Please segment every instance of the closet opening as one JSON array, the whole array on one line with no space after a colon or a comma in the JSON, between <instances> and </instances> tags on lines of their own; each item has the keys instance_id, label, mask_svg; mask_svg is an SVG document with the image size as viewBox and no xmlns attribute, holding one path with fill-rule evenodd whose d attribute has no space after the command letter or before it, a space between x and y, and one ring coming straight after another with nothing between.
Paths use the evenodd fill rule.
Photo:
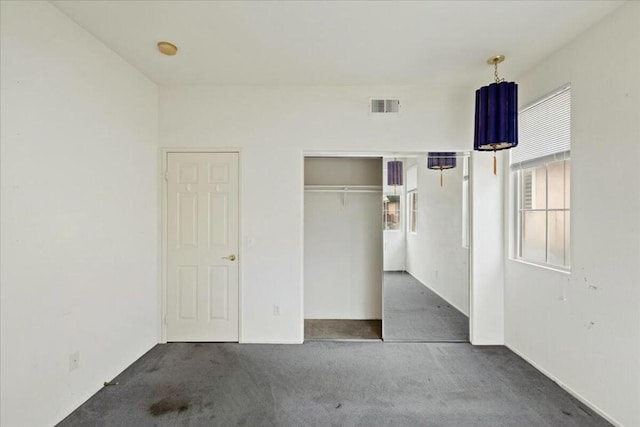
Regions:
<instances>
[{"instance_id":1,"label":"closet opening","mask_svg":"<svg viewBox=\"0 0 640 427\"><path fill-rule=\"evenodd\" d=\"M427 153L408 153L360 157L307 156L304 160L304 340L357 340L469 342L470 255L469 240L470 207L469 198L469 174L470 158L468 152L447 153L454 158L456 167L441 171L428 168ZM388 184L388 165L391 160L402 164L401 181Z\"/></svg>"},{"instance_id":2,"label":"closet opening","mask_svg":"<svg viewBox=\"0 0 640 427\"><path fill-rule=\"evenodd\" d=\"M382 158L336 157L306 157L304 164L304 339L363 340L382 340L382 217L381 213L382 187Z\"/></svg>"}]
</instances>

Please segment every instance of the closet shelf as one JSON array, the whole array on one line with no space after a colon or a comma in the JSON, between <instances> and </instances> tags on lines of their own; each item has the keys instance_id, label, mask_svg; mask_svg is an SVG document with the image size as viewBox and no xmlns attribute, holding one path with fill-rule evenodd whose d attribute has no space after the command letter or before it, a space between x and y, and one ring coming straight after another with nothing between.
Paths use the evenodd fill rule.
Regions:
<instances>
[{"instance_id":1,"label":"closet shelf","mask_svg":"<svg viewBox=\"0 0 640 427\"><path fill-rule=\"evenodd\" d=\"M382 192L382 186L378 185L310 185L305 185L304 188L305 192L321 192L344 193L378 193Z\"/></svg>"}]
</instances>

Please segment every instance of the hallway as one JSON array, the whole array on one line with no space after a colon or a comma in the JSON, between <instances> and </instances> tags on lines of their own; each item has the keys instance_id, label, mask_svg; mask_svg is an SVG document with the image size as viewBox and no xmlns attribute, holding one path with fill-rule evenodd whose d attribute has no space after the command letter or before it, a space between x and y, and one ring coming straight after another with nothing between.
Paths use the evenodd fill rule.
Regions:
<instances>
[{"instance_id":1,"label":"hallway","mask_svg":"<svg viewBox=\"0 0 640 427\"><path fill-rule=\"evenodd\" d=\"M384 308L383 335L385 341L469 342L469 318L406 272L384 272Z\"/></svg>"}]
</instances>

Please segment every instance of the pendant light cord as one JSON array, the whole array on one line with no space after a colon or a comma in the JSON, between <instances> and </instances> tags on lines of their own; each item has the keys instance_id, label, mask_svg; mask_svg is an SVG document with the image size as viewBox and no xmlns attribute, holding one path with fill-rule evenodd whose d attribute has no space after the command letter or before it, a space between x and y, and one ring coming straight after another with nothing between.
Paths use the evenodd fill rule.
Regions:
<instances>
[{"instance_id":1,"label":"pendant light cord","mask_svg":"<svg viewBox=\"0 0 640 427\"><path fill-rule=\"evenodd\" d=\"M498 73L498 61L494 61L494 74L495 82L498 83L502 82L506 79L502 78L499 78Z\"/></svg>"}]
</instances>

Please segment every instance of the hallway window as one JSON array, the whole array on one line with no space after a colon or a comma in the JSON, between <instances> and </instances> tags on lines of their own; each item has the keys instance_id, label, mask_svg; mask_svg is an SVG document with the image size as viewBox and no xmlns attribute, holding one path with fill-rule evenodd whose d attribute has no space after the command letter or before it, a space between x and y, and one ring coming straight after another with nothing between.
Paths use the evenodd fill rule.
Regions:
<instances>
[{"instance_id":1,"label":"hallway window","mask_svg":"<svg viewBox=\"0 0 640 427\"><path fill-rule=\"evenodd\" d=\"M518 147L512 150L511 164L512 182L515 186L515 254L518 259L568 269L570 265L570 112L571 103L570 87L566 86L521 111L519 115L520 123L520 142Z\"/></svg>"},{"instance_id":2,"label":"hallway window","mask_svg":"<svg viewBox=\"0 0 640 427\"><path fill-rule=\"evenodd\" d=\"M418 195L416 190L411 190L407 195L408 201L409 223L409 232L413 233L417 233L417 215L418 205L417 198L418 200Z\"/></svg>"},{"instance_id":3,"label":"hallway window","mask_svg":"<svg viewBox=\"0 0 640 427\"><path fill-rule=\"evenodd\" d=\"M383 218L384 230L399 230L401 225L401 211L400 196L388 194L383 196Z\"/></svg>"},{"instance_id":4,"label":"hallway window","mask_svg":"<svg viewBox=\"0 0 640 427\"><path fill-rule=\"evenodd\" d=\"M408 232L415 234L417 233L417 217L418 203L417 199L418 195L417 193L418 187L418 170L415 164L408 168L406 174L407 174L406 185L407 191L406 195L407 211L407 228Z\"/></svg>"},{"instance_id":5,"label":"hallway window","mask_svg":"<svg viewBox=\"0 0 640 427\"><path fill-rule=\"evenodd\" d=\"M469 208L469 158L465 156L462 160L463 170L462 195L462 247L468 249L469 247L469 220L470 222Z\"/></svg>"}]
</instances>

